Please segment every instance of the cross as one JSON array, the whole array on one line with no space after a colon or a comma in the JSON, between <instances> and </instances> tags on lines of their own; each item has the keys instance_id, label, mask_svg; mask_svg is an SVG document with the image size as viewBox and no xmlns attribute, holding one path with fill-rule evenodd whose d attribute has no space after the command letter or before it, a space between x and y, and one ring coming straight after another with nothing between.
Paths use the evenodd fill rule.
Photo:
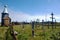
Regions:
<instances>
[{"instance_id":1,"label":"cross","mask_svg":"<svg viewBox=\"0 0 60 40\"><path fill-rule=\"evenodd\" d=\"M44 20L42 20L42 30L44 25Z\"/></svg>"},{"instance_id":2,"label":"cross","mask_svg":"<svg viewBox=\"0 0 60 40\"><path fill-rule=\"evenodd\" d=\"M34 20L32 23L32 35L34 38Z\"/></svg>"},{"instance_id":3,"label":"cross","mask_svg":"<svg viewBox=\"0 0 60 40\"><path fill-rule=\"evenodd\" d=\"M56 19L52 16L55 14L51 13L51 17L50 17L52 20L52 30L53 28L53 19Z\"/></svg>"}]
</instances>

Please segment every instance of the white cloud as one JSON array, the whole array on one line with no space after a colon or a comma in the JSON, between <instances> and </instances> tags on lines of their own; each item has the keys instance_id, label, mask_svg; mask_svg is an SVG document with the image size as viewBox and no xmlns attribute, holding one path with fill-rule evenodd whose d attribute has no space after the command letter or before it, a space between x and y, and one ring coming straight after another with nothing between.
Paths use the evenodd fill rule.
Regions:
<instances>
[{"instance_id":1,"label":"white cloud","mask_svg":"<svg viewBox=\"0 0 60 40\"><path fill-rule=\"evenodd\" d=\"M43 18L45 21L48 20L46 21L50 20L51 21L50 17L52 16L49 14L45 15L41 14L43 15L38 14L40 15L35 14L37 15L31 15L28 13L23 12L19 12L9 9L8 8L9 12L9 15L12 21L20 21L18 22L22 21L26 21L27 19L28 22L32 20L36 21L36 19L39 19L41 21ZM57 21L60 21L60 16L58 15L53 16L55 17ZM0 23L1 21L1 14L3 10L4 9L0 9Z\"/></svg>"},{"instance_id":2,"label":"white cloud","mask_svg":"<svg viewBox=\"0 0 60 40\"><path fill-rule=\"evenodd\" d=\"M36 21L36 19L39 19L41 21L43 18L45 21L46 16L45 18L45 15L30 15L26 13L22 12L18 12L10 10L9 13L12 20L13 21L26 21L27 19L28 22L32 20L32 21ZM49 15L47 18L50 17Z\"/></svg>"},{"instance_id":3,"label":"white cloud","mask_svg":"<svg viewBox=\"0 0 60 40\"><path fill-rule=\"evenodd\" d=\"M52 20L50 19L50 15L44 16L46 15L30 15L26 13L22 12L15 12L17 11L13 12L15 11L9 13L12 20L13 21L26 21L26 19L29 23L32 19L32 21L36 21L36 19L39 19L41 22L42 19L46 21L46 18L48 20Z\"/></svg>"}]
</instances>

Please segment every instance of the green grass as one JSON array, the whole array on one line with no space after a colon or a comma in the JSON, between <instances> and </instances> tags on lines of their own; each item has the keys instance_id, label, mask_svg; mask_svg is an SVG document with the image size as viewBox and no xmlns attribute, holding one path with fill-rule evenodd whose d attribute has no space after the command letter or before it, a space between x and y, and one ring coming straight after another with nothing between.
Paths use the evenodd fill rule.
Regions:
<instances>
[{"instance_id":1,"label":"green grass","mask_svg":"<svg viewBox=\"0 0 60 40\"><path fill-rule=\"evenodd\" d=\"M31 25L28 24L24 25L24 31L22 27L22 25L15 25L15 26L13 26L14 27L14 30L18 32L18 35L16 36L18 40L60 40L60 27L58 26L56 27L57 28L52 30L51 26L50 26L50 29L47 28L47 26L44 26L44 29L42 29L42 26L39 27L36 27L34 28L35 36L34 37L32 37L32 28ZM5 40L6 37L6 33L5 32L7 31L8 27L0 27L0 40ZM11 37L10 37L10 34L8 33L9 37L8 38L9 38L9 40L12 40L10 39ZM9 31L8 31L9 32Z\"/></svg>"}]
</instances>

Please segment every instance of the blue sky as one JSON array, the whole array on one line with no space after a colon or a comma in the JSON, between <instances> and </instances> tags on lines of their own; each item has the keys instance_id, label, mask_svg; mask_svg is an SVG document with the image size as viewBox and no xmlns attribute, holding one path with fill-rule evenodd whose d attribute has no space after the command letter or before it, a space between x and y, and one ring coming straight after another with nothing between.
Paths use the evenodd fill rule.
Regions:
<instances>
[{"instance_id":1,"label":"blue sky","mask_svg":"<svg viewBox=\"0 0 60 40\"><path fill-rule=\"evenodd\" d=\"M44 19L51 20L50 18L49 18L51 13L53 12L55 17L56 17L56 20L59 21L60 21L60 15L59 17L60 13L60 0L0 0L0 15L3 10L3 7L6 3L8 5L8 9L10 16L12 19L12 21L24 21L28 20L26 21L36 20L37 18L41 20L43 19L46 20Z\"/></svg>"}]
</instances>

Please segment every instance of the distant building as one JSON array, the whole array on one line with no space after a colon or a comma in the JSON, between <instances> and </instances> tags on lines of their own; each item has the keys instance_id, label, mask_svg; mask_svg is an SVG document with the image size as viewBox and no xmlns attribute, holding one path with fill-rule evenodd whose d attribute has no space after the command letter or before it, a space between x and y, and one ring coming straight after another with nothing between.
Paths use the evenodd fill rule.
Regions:
<instances>
[{"instance_id":1,"label":"distant building","mask_svg":"<svg viewBox=\"0 0 60 40\"><path fill-rule=\"evenodd\" d=\"M1 26L9 26L9 25L11 21L11 20L8 13L7 8L7 4L6 6L5 4L4 9L2 13L1 22Z\"/></svg>"}]
</instances>

